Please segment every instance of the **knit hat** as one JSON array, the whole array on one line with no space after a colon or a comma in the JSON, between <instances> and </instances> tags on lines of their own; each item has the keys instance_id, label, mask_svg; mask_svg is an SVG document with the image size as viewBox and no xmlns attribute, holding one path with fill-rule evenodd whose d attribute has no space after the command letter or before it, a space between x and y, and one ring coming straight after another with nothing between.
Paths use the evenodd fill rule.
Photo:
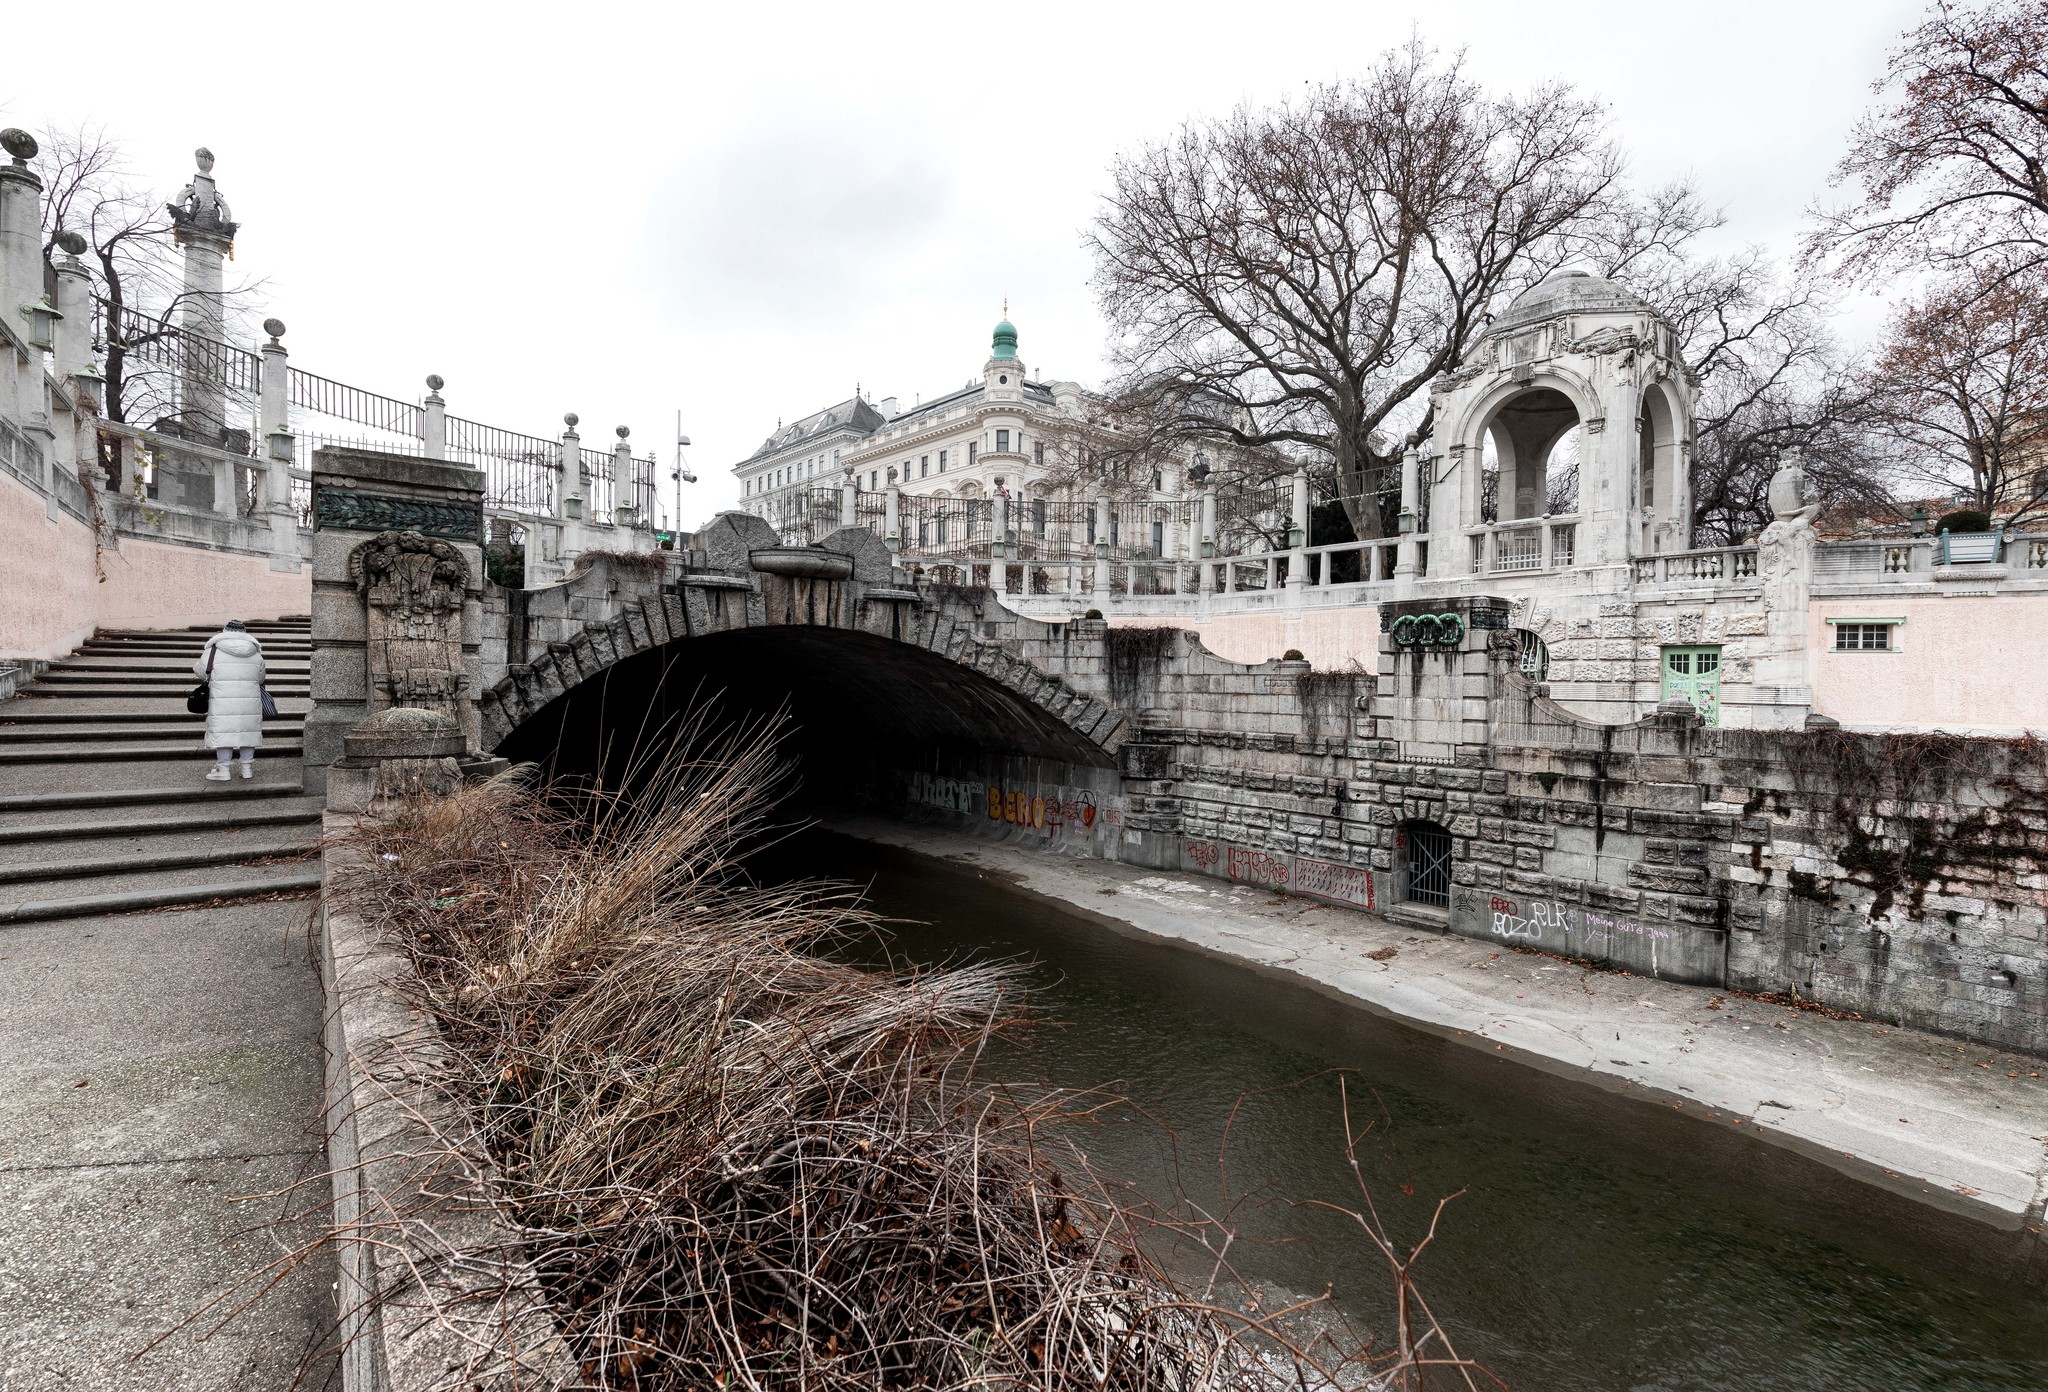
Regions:
<instances>
[{"instance_id":1,"label":"knit hat","mask_svg":"<svg viewBox=\"0 0 2048 1392\"><path fill-rule=\"evenodd\" d=\"M226 630L242 632L246 630L246 625L242 620L236 619L230 619L224 626Z\"/></svg>"}]
</instances>

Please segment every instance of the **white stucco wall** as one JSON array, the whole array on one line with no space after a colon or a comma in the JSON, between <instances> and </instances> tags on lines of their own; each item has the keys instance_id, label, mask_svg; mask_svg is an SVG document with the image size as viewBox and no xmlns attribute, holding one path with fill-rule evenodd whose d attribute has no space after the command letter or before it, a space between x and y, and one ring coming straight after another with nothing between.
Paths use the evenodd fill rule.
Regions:
<instances>
[{"instance_id":1,"label":"white stucco wall","mask_svg":"<svg viewBox=\"0 0 2048 1392\"><path fill-rule=\"evenodd\" d=\"M0 600L0 658L59 658L71 652L96 629L163 629L224 622L227 618L269 619L311 611L310 566L295 573L271 571L268 558L124 537L100 556L104 582L96 574L91 529L65 513L50 519L43 497L10 475L0 476Z\"/></svg>"},{"instance_id":2,"label":"white stucco wall","mask_svg":"<svg viewBox=\"0 0 2048 1392\"><path fill-rule=\"evenodd\" d=\"M1815 599L1809 617L1809 662L1814 710L1855 728L1903 727L2010 733L2048 731L2048 686L2035 666L2041 633L2048 632L2048 595L2008 594L1970 597ZM1833 652L1829 619L1905 620L1893 633L1894 652Z\"/></svg>"}]
</instances>

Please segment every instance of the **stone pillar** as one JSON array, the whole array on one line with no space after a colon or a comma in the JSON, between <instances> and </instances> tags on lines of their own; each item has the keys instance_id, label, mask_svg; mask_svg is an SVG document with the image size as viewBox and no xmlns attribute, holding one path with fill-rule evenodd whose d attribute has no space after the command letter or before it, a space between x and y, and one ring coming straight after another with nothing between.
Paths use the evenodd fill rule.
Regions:
<instances>
[{"instance_id":1,"label":"stone pillar","mask_svg":"<svg viewBox=\"0 0 2048 1392\"><path fill-rule=\"evenodd\" d=\"M999 491L993 500L994 512L993 540L991 550L991 577L994 589L999 593L1009 593L1008 499Z\"/></svg>"},{"instance_id":2,"label":"stone pillar","mask_svg":"<svg viewBox=\"0 0 2048 1392\"><path fill-rule=\"evenodd\" d=\"M858 508L857 499L858 487L852 475L848 474L843 479L840 490L840 527L852 527L858 524Z\"/></svg>"},{"instance_id":3,"label":"stone pillar","mask_svg":"<svg viewBox=\"0 0 2048 1392\"><path fill-rule=\"evenodd\" d=\"M262 325L269 339L259 347L261 367L258 452L264 469L263 505L271 532L271 568L296 572L301 565L297 512L293 506L290 472L296 445L289 427L288 354L280 339L286 330L284 322L272 317Z\"/></svg>"},{"instance_id":4,"label":"stone pillar","mask_svg":"<svg viewBox=\"0 0 2048 1392\"><path fill-rule=\"evenodd\" d=\"M1110 500L1105 496L1098 496L1095 501L1095 513L1096 517L1095 540L1096 559L1090 591L1099 597L1107 597L1110 590L1110 567L1108 557L1110 542Z\"/></svg>"},{"instance_id":5,"label":"stone pillar","mask_svg":"<svg viewBox=\"0 0 2048 1392\"><path fill-rule=\"evenodd\" d=\"M1417 510L1419 504L1421 462L1419 448L1411 444L1404 453L1401 468L1400 518L1404 529L1398 534L1397 554L1394 576L1397 596L1403 597L1412 592L1418 566L1419 522Z\"/></svg>"},{"instance_id":6,"label":"stone pillar","mask_svg":"<svg viewBox=\"0 0 2048 1392\"><path fill-rule=\"evenodd\" d=\"M169 208L174 240L184 250L181 325L183 332L213 345L225 341L223 260L230 254L237 228L212 176L214 156L203 147L194 152L197 172ZM185 353L180 375L179 416L189 438L220 446L227 426L225 384L221 367L203 348ZM216 494L216 508L233 516L231 472L226 506Z\"/></svg>"},{"instance_id":7,"label":"stone pillar","mask_svg":"<svg viewBox=\"0 0 2048 1392\"><path fill-rule=\"evenodd\" d=\"M1217 588L1217 566L1212 558L1217 549L1216 532L1216 494L1214 484L1204 487L1201 497L1198 554L1202 556L1201 573L1201 590L1203 594L1214 594Z\"/></svg>"},{"instance_id":8,"label":"stone pillar","mask_svg":"<svg viewBox=\"0 0 2048 1392\"><path fill-rule=\"evenodd\" d=\"M42 299L41 181L27 163L38 151L38 144L28 132L10 127L0 134L0 146L11 159L0 166L0 315L22 342L33 342L33 317L24 309Z\"/></svg>"},{"instance_id":9,"label":"stone pillar","mask_svg":"<svg viewBox=\"0 0 2048 1392\"><path fill-rule=\"evenodd\" d=\"M1758 568L1766 617L1766 636L1754 651L1751 724L1760 728L1802 729L1813 704L1809 670L1809 616L1816 532L1812 521L1819 503L1806 478L1799 449L1788 449L1770 482L1768 497L1775 517L1758 538Z\"/></svg>"},{"instance_id":10,"label":"stone pillar","mask_svg":"<svg viewBox=\"0 0 2048 1392\"><path fill-rule=\"evenodd\" d=\"M343 752L343 736L366 717L397 705L438 711L453 719L468 751L476 751L480 727L482 608L483 473L455 465L377 451L330 447L315 451L312 467L314 507L311 689L314 705L305 725L305 776L309 791L325 791L327 770Z\"/></svg>"},{"instance_id":11,"label":"stone pillar","mask_svg":"<svg viewBox=\"0 0 2048 1392\"><path fill-rule=\"evenodd\" d=\"M1309 486L1305 469L1297 468L1292 480L1291 527L1299 541L1290 549L1286 584L1293 603L1299 603L1301 594L1308 581L1308 568L1305 550L1307 543L1309 519Z\"/></svg>"},{"instance_id":12,"label":"stone pillar","mask_svg":"<svg viewBox=\"0 0 2048 1392\"><path fill-rule=\"evenodd\" d=\"M638 496L633 483L633 462L628 441L630 427L621 424L615 428L616 442L612 451L612 516L603 520L625 527L638 525L643 502ZM621 520L620 508L631 508L630 521Z\"/></svg>"},{"instance_id":13,"label":"stone pillar","mask_svg":"<svg viewBox=\"0 0 2048 1392\"><path fill-rule=\"evenodd\" d=\"M439 394L445 380L437 374L430 374L425 381L430 391L424 400L423 432L424 458L435 461L447 460L447 420L445 400Z\"/></svg>"},{"instance_id":14,"label":"stone pillar","mask_svg":"<svg viewBox=\"0 0 2048 1392\"><path fill-rule=\"evenodd\" d=\"M571 493L581 499L580 482L580 438L575 429L580 417L572 412L564 415L565 428L560 439L560 451L557 463L558 478L554 500L554 514L558 520L567 520L571 514L568 504Z\"/></svg>"},{"instance_id":15,"label":"stone pillar","mask_svg":"<svg viewBox=\"0 0 2048 1392\"><path fill-rule=\"evenodd\" d=\"M900 531L900 486L892 483L888 485L885 498L884 543L893 554L902 551L902 539Z\"/></svg>"},{"instance_id":16,"label":"stone pillar","mask_svg":"<svg viewBox=\"0 0 2048 1392\"><path fill-rule=\"evenodd\" d=\"M60 379L69 384L90 368L92 360L92 296L90 272L79 256L89 245L81 234L67 230L60 238L65 255L55 266L58 287L56 307L61 316L55 326L54 368Z\"/></svg>"}]
</instances>

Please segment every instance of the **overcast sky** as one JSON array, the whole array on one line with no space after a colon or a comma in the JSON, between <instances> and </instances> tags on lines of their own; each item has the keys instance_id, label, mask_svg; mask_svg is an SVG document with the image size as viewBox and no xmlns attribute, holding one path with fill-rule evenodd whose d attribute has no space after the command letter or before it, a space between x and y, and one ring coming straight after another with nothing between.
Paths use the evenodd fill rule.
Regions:
<instances>
[{"instance_id":1,"label":"overcast sky","mask_svg":"<svg viewBox=\"0 0 2048 1392\"><path fill-rule=\"evenodd\" d=\"M1114 155L1195 118L1356 73L1413 30L1443 49L1466 48L1471 73L1496 89L1561 78L1604 100L1642 183L1689 174L1730 217L1729 237L1787 252L1895 38L1922 6L1885 0L1697 5L1470 3L1108 4L1080 5L348 5L11 7L0 120L36 131L94 121L122 142L137 173L170 194L189 176L193 146L214 150L220 187L242 225L234 271L266 280L259 312L286 319L294 366L410 400L437 371L452 412L531 434L557 434L563 411L580 412L585 443L609 445L617 423L663 458L663 511L677 410L694 442L684 522L697 524L737 498L731 471L776 425L863 388L910 403L977 377L1006 295L1032 373L1100 381L1103 337L1079 243Z\"/></svg>"}]
</instances>

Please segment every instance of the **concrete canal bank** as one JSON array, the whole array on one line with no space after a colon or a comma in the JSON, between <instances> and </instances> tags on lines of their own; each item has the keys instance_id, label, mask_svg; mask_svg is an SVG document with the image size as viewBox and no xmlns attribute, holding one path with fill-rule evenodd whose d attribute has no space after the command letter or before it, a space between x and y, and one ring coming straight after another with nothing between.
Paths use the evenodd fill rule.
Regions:
<instances>
[{"instance_id":1,"label":"concrete canal bank","mask_svg":"<svg viewBox=\"0 0 2048 1392\"><path fill-rule=\"evenodd\" d=\"M1882 1024L1833 1017L1722 992L1612 973L1226 882L1077 857L1060 857L946 829L845 814L824 821L832 831L963 865L1126 933L1169 942L1295 980L1412 1026L1671 1108L1806 1154L1856 1178L1996 1227L2042 1234L2048 1169L2048 1061Z\"/></svg>"}]
</instances>

